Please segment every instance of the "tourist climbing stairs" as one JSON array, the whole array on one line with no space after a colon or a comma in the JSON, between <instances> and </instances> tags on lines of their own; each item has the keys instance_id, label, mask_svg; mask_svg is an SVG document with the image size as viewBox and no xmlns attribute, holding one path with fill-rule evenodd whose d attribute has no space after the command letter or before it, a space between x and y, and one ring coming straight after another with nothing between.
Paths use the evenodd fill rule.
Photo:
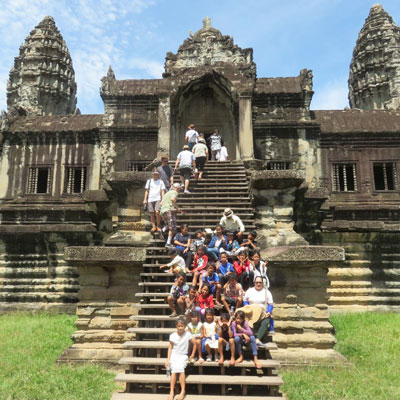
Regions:
<instances>
[{"instance_id":1,"label":"tourist climbing stairs","mask_svg":"<svg viewBox=\"0 0 400 400\"><path fill-rule=\"evenodd\" d=\"M165 240L157 237L152 240L147 249L147 258L141 274L140 292L136 294L138 301L134 306L135 312L131 318L137 325L127 331L135 336L135 340L125 342L123 348L132 350L132 356L121 358L119 362L125 369L125 373L117 374L116 381L126 383L125 393L115 393L111 400L151 400L166 399L169 391L169 382L164 365L166 360L170 333L175 331L176 318L168 317L171 312L166 302L169 291L174 279L172 274L160 271L159 266L170 261L165 246ZM220 365L215 361L210 362L189 364L186 370L187 400L229 399L233 400L247 398L255 400L268 399L284 399L278 389L283 383L277 372L280 363L271 358L270 350L277 348L270 338L264 349L260 349L259 356L262 368L257 370L248 353L244 353L247 360L232 367L227 364L229 360ZM204 179L198 182L192 180L189 189L191 193L179 195L178 204L186 213L178 216L178 223L187 223L191 233L200 228L214 228L219 221L225 208L229 207L242 219L247 230L255 229L254 220L254 211L252 207L248 186L248 181L243 163L239 162L209 162L206 166ZM190 273L186 276L190 283L192 277Z\"/></svg>"}]
</instances>

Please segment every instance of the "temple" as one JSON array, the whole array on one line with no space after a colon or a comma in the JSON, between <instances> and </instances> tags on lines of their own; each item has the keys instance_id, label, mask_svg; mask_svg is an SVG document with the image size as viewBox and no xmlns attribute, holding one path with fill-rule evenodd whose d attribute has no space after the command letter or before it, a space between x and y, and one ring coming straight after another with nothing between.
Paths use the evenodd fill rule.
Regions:
<instances>
[{"instance_id":1,"label":"temple","mask_svg":"<svg viewBox=\"0 0 400 400\"><path fill-rule=\"evenodd\" d=\"M100 95L104 103L104 114L82 116L76 106L76 86L71 58L65 42L51 17L45 17L28 36L11 68L7 89L7 109L1 115L0 181L0 312L19 309L77 312L79 317L73 347L65 356L66 360L108 359L117 360L123 352L121 345L127 337L125 331L133 323L129 318L136 293L146 282L139 282L151 238L148 217L141 206L144 184L151 168L164 153L173 160L183 146L186 127L191 123L207 137L218 127L230 154L233 171L242 168L248 181L252 226L257 229L264 254L271 259L271 285L280 288L276 340L280 348L331 351L335 342L329 322L329 311L354 310L399 310L400 300L400 29L380 5L374 5L359 35L350 65L349 88L350 108L343 110L316 110L312 109L313 75L311 70L303 69L295 77L258 77L252 49L238 47L231 36L224 35L205 18L201 29L187 37L177 51L166 53L164 74L160 79L118 80L111 66L101 81ZM216 194L216 209L225 207L221 195ZM103 347L92 344L110 342L107 352ZM280 359L291 358L287 350ZM309 322L298 325L304 316ZM190 195L185 201L190 209Z\"/></svg>"}]
</instances>

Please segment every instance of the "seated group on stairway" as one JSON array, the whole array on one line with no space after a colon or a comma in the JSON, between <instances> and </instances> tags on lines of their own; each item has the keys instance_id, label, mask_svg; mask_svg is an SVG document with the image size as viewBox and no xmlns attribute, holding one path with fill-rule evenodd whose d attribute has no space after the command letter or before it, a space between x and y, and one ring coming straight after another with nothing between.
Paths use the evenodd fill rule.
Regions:
<instances>
[{"instance_id":1,"label":"seated group on stairway","mask_svg":"<svg viewBox=\"0 0 400 400\"><path fill-rule=\"evenodd\" d=\"M244 238L244 227L239 217L234 215L231 209L225 209L224 214L210 239L205 231L197 230L193 241L186 224L181 225L180 230L174 237L168 251L171 261L167 264L160 265L160 269L175 275L175 281L166 300L171 310L171 318L180 315L180 321L192 335L190 361L194 363L196 354L200 363L212 360L212 354L214 350L215 360L222 364L224 360L224 351L230 352L229 366L243 361L242 344L248 343L251 347L255 365L259 366L257 355L257 347L265 347L264 339L268 331L272 332L274 328L272 316L273 300L269 288L269 281L267 273L267 261L262 261L256 240L256 232L250 232ZM231 227L235 224L236 230L225 232L223 225ZM190 287L185 281L191 273L191 282ZM237 352L238 358L234 359Z\"/></svg>"}]
</instances>

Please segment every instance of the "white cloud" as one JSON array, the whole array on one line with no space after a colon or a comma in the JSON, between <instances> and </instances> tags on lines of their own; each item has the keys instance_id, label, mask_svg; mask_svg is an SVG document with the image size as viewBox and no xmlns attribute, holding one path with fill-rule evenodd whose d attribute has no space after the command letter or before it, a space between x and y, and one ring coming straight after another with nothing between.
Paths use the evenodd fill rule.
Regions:
<instances>
[{"instance_id":1,"label":"white cloud","mask_svg":"<svg viewBox=\"0 0 400 400\"><path fill-rule=\"evenodd\" d=\"M349 106L348 99L348 87L345 79L340 80L329 82L321 88L314 88L315 92L314 96L312 101L311 108L316 110L343 109Z\"/></svg>"},{"instance_id":2,"label":"white cloud","mask_svg":"<svg viewBox=\"0 0 400 400\"><path fill-rule=\"evenodd\" d=\"M151 78L161 78L164 70L164 65L160 62L158 62L144 58L131 58L126 62L125 67L131 71L136 71L137 74L142 75L148 76Z\"/></svg>"}]
</instances>

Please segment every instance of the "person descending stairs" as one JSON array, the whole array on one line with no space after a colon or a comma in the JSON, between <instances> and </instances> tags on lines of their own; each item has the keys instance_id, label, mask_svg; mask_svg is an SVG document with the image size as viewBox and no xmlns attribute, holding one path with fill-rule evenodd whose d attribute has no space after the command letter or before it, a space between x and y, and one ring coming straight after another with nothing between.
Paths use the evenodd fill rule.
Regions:
<instances>
[{"instance_id":1,"label":"person descending stairs","mask_svg":"<svg viewBox=\"0 0 400 400\"><path fill-rule=\"evenodd\" d=\"M114 380L126 384L125 393L113 393L112 400L155 400L168 398L170 379L167 375L165 365L169 343L169 335L176 331L175 325L178 317L170 316L171 311L166 301L175 278L172 273L161 272L160 265L169 263L168 249L164 248L165 240L156 236L147 246L147 257L139 285L142 290L136 294L139 303L134 304L135 314L130 318L137 323L135 327L128 329L128 333L135 335L135 340L125 342L123 348L132 350L132 356L120 358L119 364L125 367L125 373L119 373ZM262 367L257 370L250 354L245 350L245 361L231 365L228 357L221 365L216 361L198 362L190 363L186 368L186 400L242 399L244 395L251 400L284 399L278 389L283 383L276 370L280 367L279 362L272 359L269 351L278 348L269 335L269 340L258 352L259 362ZM254 211L252 207L245 167L242 162L207 162L204 177L201 181L190 180L191 193L179 194L178 205L186 212L177 216L178 225L186 223L192 236L196 230L215 227L219 222L225 208L229 207L240 217L245 226L244 238L248 231L255 230ZM192 280L192 273L186 273L188 283ZM222 306L215 306L216 314L222 311Z\"/></svg>"}]
</instances>

